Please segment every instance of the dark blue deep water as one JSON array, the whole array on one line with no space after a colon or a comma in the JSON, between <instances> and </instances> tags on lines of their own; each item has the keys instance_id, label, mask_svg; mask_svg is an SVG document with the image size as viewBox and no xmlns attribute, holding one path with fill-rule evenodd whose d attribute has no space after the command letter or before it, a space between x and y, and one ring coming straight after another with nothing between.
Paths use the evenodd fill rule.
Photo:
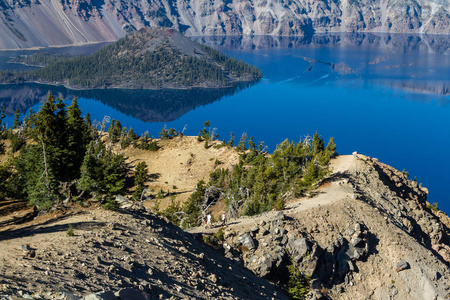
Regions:
<instances>
[{"instance_id":1,"label":"dark blue deep water","mask_svg":"<svg viewBox=\"0 0 450 300\"><path fill-rule=\"evenodd\" d=\"M362 35L317 35L306 39L261 37L245 38L201 38L197 41L214 46L233 56L259 66L264 76L260 82L234 89L179 91L134 91L118 90L72 91L63 88L31 84L0 87L0 105L6 105L11 114L17 107L24 111L32 107L36 111L49 90L66 98L79 97L79 103L84 112L89 112L93 119L100 120L106 115L120 120L123 126L131 127L140 134L146 131L156 138L163 125L181 130L187 124L187 134L196 135L206 120L210 120L222 138L228 139L231 131L238 137L245 131L257 141L264 141L272 150L285 138L296 141L308 134L319 133L326 141L334 135L340 154L349 154L354 151L374 157L401 170L405 170L430 190L429 202L439 202L439 208L450 213L450 197L447 189L450 179L450 38L446 36ZM11 68L11 64L6 65L6 57L15 53L0 53L0 68Z\"/></svg>"}]
</instances>

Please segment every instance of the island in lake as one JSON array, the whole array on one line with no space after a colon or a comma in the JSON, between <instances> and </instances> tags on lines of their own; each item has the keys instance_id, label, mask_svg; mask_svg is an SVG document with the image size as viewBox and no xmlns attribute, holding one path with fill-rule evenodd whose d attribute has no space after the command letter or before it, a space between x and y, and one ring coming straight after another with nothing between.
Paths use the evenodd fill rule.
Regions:
<instances>
[{"instance_id":1,"label":"island in lake","mask_svg":"<svg viewBox=\"0 0 450 300\"><path fill-rule=\"evenodd\" d=\"M261 77L261 72L257 67L229 57L219 51L192 41L173 29L152 29L146 28L125 37L115 43L105 47L88 56L70 57L50 57L46 55L39 55L23 56L15 61L42 67L37 69L17 72L5 71L0 71L0 83L14 83L33 82L64 86L75 89L115 88L138 89L187 89L195 87L213 88L228 87L244 82L254 81Z\"/></svg>"}]
</instances>

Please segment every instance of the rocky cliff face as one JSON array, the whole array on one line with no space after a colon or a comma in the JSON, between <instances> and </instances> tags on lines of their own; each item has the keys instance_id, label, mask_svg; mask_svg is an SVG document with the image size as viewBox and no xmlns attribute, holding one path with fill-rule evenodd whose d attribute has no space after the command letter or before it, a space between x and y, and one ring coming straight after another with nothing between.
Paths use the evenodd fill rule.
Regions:
<instances>
[{"instance_id":1,"label":"rocky cliff face","mask_svg":"<svg viewBox=\"0 0 450 300\"><path fill-rule=\"evenodd\" d=\"M9 0L0 0L0 31L2 38L0 42L0 49L11 49L55 45L65 45L116 40L130 31L150 26L172 27L191 36L202 35L234 35L241 34L264 35L302 35L314 32L363 31L450 34L450 0L385 0L381 1L359 0L330 1L290 0L275 1L270 0L231 1L227 0L217 0L213 1L199 0L188 1L156 0L137 1L133 0L69 0L65 1L47 0L38 1L34 0L15 1Z\"/></svg>"}]
</instances>

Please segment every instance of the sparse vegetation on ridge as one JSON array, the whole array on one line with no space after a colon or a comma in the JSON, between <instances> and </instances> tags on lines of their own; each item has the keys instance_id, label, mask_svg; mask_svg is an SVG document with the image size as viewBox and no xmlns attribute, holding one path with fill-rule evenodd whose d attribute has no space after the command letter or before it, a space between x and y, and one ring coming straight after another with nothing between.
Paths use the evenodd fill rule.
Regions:
<instances>
[{"instance_id":1,"label":"sparse vegetation on ridge","mask_svg":"<svg viewBox=\"0 0 450 300\"><path fill-rule=\"evenodd\" d=\"M304 140L297 143L286 140L277 146L276 150L270 155L266 153L266 148L262 142L257 148L252 137L248 138L248 134L243 134L235 151L241 152L238 164L234 166L232 170L219 168L211 172L209 182L199 181L195 191L180 210L184 217L177 219L175 223L185 228L197 226L204 223L208 209L218 201L224 199L227 206L228 214L233 217L241 215L255 215L273 209L282 210L286 201L302 195L316 186L329 172L329 160L336 155L336 145L332 137L326 147L321 137L316 133L311 137L307 136ZM205 122L205 126L200 132L197 139L207 145L208 141L218 138L211 126L210 122ZM227 145L224 141L221 145Z\"/></svg>"}]
</instances>

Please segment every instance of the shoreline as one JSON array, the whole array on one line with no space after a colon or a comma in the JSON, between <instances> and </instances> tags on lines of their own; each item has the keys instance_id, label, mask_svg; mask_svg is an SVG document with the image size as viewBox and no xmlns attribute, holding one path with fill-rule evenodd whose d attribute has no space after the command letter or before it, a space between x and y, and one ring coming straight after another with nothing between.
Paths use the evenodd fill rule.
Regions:
<instances>
[{"instance_id":1,"label":"shoreline","mask_svg":"<svg viewBox=\"0 0 450 300\"><path fill-rule=\"evenodd\" d=\"M18 83L17 82L5 83L0 83L0 86L10 85L25 84L31 84L48 85L58 87L63 87L67 89L77 91L100 90L151 90L155 91L162 90L177 90L184 91L182 90L205 89L227 89L235 87L241 84L256 82L262 79L262 77L251 80L239 81L233 81L230 85L222 86L202 86L180 87L159 87L161 88L153 87L142 87L138 88L119 86L110 86L102 88L100 87L85 87L87 88L74 87L63 84L45 82L33 81L26 81Z\"/></svg>"},{"instance_id":2,"label":"shoreline","mask_svg":"<svg viewBox=\"0 0 450 300\"><path fill-rule=\"evenodd\" d=\"M363 30L354 32L352 31L335 31L331 30L327 32L316 32L312 34L294 35L286 35L264 34L240 34L218 35L186 35L187 38L192 38L196 39L200 38L231 37L248 37L252 38L257 37L288 38L303 38L307 36L323 35L350 34L363 34L386 35L391 35L426 36L444 36L448 37L450 34L441 33L407 32L400 32L378 31L371 31ZM45 49L58 49L72 47L82 47L91 45L95 45L105 43L113 43L119 40L119 38L115 40L109 40L93 42L82 43L78 43L62 45L58 45L38 46L26 48L22 48L0 49L0 52L17 51L37 51Z\"/></svg>"}]
</instances>

